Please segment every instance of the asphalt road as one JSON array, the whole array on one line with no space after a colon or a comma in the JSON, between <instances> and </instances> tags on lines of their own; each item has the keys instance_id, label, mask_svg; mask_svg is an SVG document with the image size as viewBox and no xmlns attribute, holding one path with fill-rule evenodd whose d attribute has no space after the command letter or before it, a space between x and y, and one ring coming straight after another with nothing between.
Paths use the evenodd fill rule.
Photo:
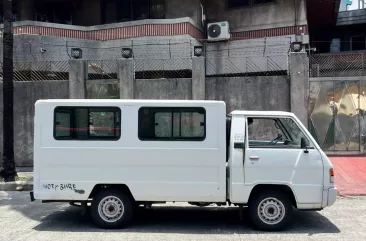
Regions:
<instances>
[{"instance_id":1,"label":"asphalt road","mask_svg":"<svg viewBox=\"0 0 366 241\"><path fill-rule=\"evenodd\" d=\"M292 227L288 230L277 233L258 232L254 230L246 220L246 210L241 222L237 208L226 208L218 207L200 208L191 206L175 205L174 204L154 207L149 210L140 210L136 215L133 223L129 228L121 230L102 230L94 227L89 218L81 216L81 208L71 207L67 204L52 203L42 204L38 201L31 203L27 192L0 192L0 241L7 241L30 240L41 241L45 240L64 241L71 240L75 241L90 240L98 241L103 240L143 241L206 240L212 241L217 240L282 240L294 240L298 241L305 240L366 240L366 197L340 197L334 206L319 212L295 212Z\"/></svg>"}]
</instances>

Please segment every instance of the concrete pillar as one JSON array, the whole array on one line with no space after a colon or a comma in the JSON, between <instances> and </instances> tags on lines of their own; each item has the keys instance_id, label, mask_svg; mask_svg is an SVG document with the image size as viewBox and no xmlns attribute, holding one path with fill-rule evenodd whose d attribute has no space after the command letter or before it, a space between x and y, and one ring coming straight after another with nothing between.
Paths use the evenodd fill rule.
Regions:
<instances>
[{"instance_id":1,"label":"concrete pillar","mask_svg":"<svg viewBox=\"0 0 366 241\"><path fill-rule=\"evenodd\" d=\"M123 99L133 99L134 97L134 63L133 59L122 59L118 60L118 77L120 85L120 98Z\"/></svg>"},{"instance_id":2,"label":"concrete pillar","mask_svg":"<svg viewBox=\"0 0 366 241\"><path fill-rule=\"evenodd\" d=\"M19 16L18 21L31 20L36 20L36 18L35 5L34 0L21 0L19 1L18 2L18 7L17 5Z\"/></svg>"},{"instance_id":3,"label":"concrete pillar","mask_svg":"<svg viewBox=\"0 0 366 241\"><path fill-rule=\"evenodd\" d=\"M308 104L309 82L309 60L306 52L299 52L297 53L290 53L290 96L291 104L290 108L293 113L299 118L306 127L308 127Z\"/></svg>"},{"instance_id":4,"label":"concrete pillar","mask_svg":"<svg viewBox=\"0 0 366 241\"><path fill-rule=\"evenodd\" d=\"M192 62L192 99L195 100L204 100L206 99L205 90L205 58L203 57L193 57Z\"/></svg>"},{"instance_id":5,"label":"concrete pillar","mask_svg":"<svg viewBox=\"0 0 366 241\"><path fill-rule=\"evenodd\" d=\"M87 62L83 60L79 60L71 59L73 60L69 60L69 98L72 99L82 99L86 98L86 90L85 81L87 78Z\"/></svg>"}]
</instances>

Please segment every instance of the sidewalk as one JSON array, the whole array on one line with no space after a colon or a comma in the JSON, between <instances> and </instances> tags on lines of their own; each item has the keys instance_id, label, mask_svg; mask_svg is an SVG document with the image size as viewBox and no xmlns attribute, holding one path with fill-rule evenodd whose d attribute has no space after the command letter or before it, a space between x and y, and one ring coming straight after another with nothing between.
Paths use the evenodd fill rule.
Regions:
<instances>
[{"instance_id":1,"label":"sidewalk","mask_svg":"<svg viewBox=\"0 0 366 241\"><path fill-rule=\"evenodd\" d=\"M329 157L334 167L335 171L335 180L338 191L340 195L366 195L366 157ZM9 183L0 183L0 191L28 191L33 189L33 168L17 168L18 176L20 180L15 182Z\"/></svg>"},{"instance_id":2,"label":"sidewalk","mask_svg":"<svg viewBox=\"0 0 366 241\"><path fill-rule=\"evenodd\" d=\"M335 182L338 189L339 194L344 195L366 195L366 157L329 157L334 167L335 173Z\"/></svg>"},{"instance_id":3,"label":"sidewalk","mask_svg":"<svg viewBox=\"0 0 366 241\"><path fill-rule=\"evenodd\" d=\"M33 190L33 168L17 168L18 178L18 180L14 182L7 182L9 183L0 182L0 191L28 191Z\"/></svg>"}]
</instances>

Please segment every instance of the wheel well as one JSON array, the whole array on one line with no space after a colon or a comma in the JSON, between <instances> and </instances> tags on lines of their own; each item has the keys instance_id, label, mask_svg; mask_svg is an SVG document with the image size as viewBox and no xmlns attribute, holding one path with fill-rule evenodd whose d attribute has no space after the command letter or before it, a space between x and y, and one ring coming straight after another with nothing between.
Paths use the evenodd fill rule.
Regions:
<instances>
[{"instance_id":1,"label":"wheel well","mask_svg":"<svg viewBox=\"0 0 366 241\"><path fill-rule=\"evenodd\" d=\"M285 185L267 184L258 184L260 185L256 185L251 192L249 198L249 200L257 194L257 193L262 192L265 190L277 190L287 194L291 201L292 205L296 208L297 208L297 204L296 199L292 190L289 186Z\"/></svg>"},{"instance_id":2,"label":"wheel well","mask_svg":"<svg viewBox=\"0 0 366 241\"><path fill-rule=\"evenodd\" d=\"M127 194L131 197L134 202L135 200L130 190L127 185L123 184L98 184L96 185L95 185L89 196L89 198L93 198L97 193L104 189L109 188L114 188L119 190Z\"/></svg>"}]
</instances>

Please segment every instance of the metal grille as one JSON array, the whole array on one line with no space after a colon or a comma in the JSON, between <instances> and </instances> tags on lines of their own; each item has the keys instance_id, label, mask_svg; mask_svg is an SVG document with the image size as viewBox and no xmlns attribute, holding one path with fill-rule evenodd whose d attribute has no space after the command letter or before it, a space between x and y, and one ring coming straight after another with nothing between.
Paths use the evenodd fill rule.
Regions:
<instances>
[{"instance_id":1,"label":"metal grille","mask_svg":"<svg viewBox=\"0 0 366 241\"><path fill-rule=\"evenodd\" d=\"M359 76L366 75L366 53L341 53L333 54L325 54L311 55L309 56L310 70L310 77L338 77L355 76Z\"/></svg>"},{"instance_id":2,"label":"metal grille","mask_svg":"<svg viewBox=\"0 0 366 241\"><path fill-rule=\"evenodd\" d=\"M88 80L96 80L101 79L99 80L106 79L117 79L118 66L117 61L118 60L89 60L87 62Z\"/></svg>"},{"instance_id":3,"label":"metal grille","mask_svg":"<svg viewBox=\"0 0 366 241\"><path fill-rule=\"evenodd\" d=\"M365 136L366 124L365 120L366 116L366 99L364 94L365 88L361 86L359 80L327 80L323 81L310 81L309 112L310 112L309 129L323 150L328 151L354 151L358 152L362 151L362 147Z\"/></svg>"},{"instance_id":4,"label":"metal grille","mask_svg":"<svg viewBox=\"0 0 366 241\"><path fill-rule=\"evenodd\" d=\"M192 59L190 58L181 59L135 59L135 79L151 79L172 78L192 78Z\"/></svg>"},{"instance_id":5,"label":"metal grille","mask_svg":"<svg viewBox=\"0 0 366 241\"><path fill-rule=\"evenodd\" d=\"M34 61L32 62L14 62L14 81L36 81L57 80L69 80L69 61ZM2 62L1 65L1 80L3 76L2 71Z\"/></svg>"}]
</instances>

